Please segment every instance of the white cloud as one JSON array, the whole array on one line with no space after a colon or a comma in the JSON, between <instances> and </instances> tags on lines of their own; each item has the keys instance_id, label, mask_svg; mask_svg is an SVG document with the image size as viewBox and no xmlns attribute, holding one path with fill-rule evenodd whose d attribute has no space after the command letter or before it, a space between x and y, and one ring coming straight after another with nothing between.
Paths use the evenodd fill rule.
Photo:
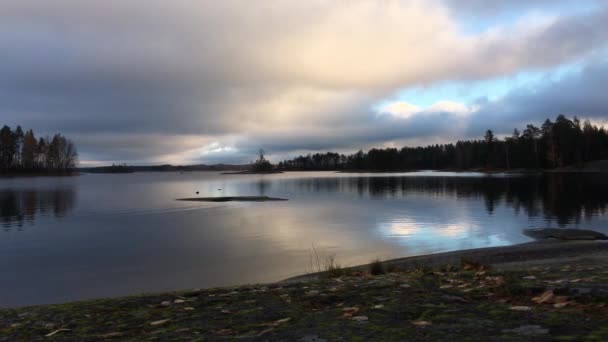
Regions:
<instances>
[{"instance_id":1,"label":"white cloud","mask_svg":"<svg viewBox=\"0 0 608 342\"><path fill-rule=\"evenodd\" d=\"M379 114L387 114L400 119L409 119L414 118L417 116L444 113L450 114L456 116L465 117L475 112L479 107L476 105L469 106L465 104L447 100L439 101L425 108L411 104L405 101L397 100L384 104L377 110Z\"/></svg>"}]
</instances>

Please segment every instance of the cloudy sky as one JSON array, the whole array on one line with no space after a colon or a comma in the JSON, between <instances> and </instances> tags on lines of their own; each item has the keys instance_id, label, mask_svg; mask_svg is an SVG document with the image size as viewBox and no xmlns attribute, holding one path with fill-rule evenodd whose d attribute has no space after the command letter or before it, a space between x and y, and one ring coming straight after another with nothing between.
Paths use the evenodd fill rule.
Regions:
<instances>
[{"instance_id":1,"label":"cloudy sky","mask_svg":"<svg viewBox=\"0 0 608 342\"><path fill-rule=\"evenodd\" d=\"M125 161L131 164L248 162L259 148L267 150L274 161L297 154L320 151L350 152L375 146L423 145L481 136L488 127L503 135L530 122L540 125L545 118L561 113L587 118L600 125L608 121L608 0L491 0L316 1L88 0L0 0L0 124L21 125L43 135L61 132L76 142L83 166Z\"/></svg>"}]
</instances>

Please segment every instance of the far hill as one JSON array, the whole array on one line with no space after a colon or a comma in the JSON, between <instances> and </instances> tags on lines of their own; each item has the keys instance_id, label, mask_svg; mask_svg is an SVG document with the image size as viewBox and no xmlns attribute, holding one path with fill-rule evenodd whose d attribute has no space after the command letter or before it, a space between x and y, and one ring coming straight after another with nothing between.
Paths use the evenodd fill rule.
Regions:
<instances>
[{"instance_id":1,"label":"far hill","mask_svg":"<svg viewBox=\"0 0 608 342\"><path fill-rule=\"evenodd\" d=\"M246 170L251 166L247 165L237 165L223 164L207 165L203 164L195 165L178 165L176 166L168 164L160 165L138 166L130 166L122 164L124 165L117 165L97 167L90 167L78 168L79 171L87 173L121 173L144 172L174 172L178 171L182 172L201 171L241 171Z\"/></svg>"}]
</instances>

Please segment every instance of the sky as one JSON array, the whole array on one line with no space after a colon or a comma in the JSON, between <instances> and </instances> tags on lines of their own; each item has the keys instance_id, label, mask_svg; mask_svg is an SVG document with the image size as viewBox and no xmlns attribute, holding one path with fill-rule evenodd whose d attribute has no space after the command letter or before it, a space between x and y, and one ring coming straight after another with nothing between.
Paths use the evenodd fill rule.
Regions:
<instances>
[{"instance_id":1,"label":"sky","mask_svg":"<svg viewBox=\"0 0 608 342\"><path fill-rule=\"evenodd\" d=\"M479 138L490 128L499 136L565 113L601 125L608 122L608 0L437 0L329 1L271 0L263 1L149 0L0 0L0 124L31 128L39 135L63 134L75 141L83 167L115 163L152 164L246 163L255 158L256 151L262 147L273 162L301 154L330 151L348 153L372 147L415 146Z\"/></svg>"}]
</instances>

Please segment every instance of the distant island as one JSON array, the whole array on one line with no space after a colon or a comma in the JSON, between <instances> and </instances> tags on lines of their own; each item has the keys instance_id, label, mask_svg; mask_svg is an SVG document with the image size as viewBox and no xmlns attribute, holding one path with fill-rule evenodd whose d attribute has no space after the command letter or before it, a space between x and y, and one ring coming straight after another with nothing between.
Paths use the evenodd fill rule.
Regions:
<instances>
[{"instance_id":1,"label":"distant island","mask_svg":"<svg viewBox=\"0 0 608 342\"><path fill-rule=\"evenodd\" d=\"M32 129L24 131L19 125L13 131L9 126L5 125L0 130L0 175L7 175L36 174L70 174L74 173L78 160L78 156L76 148L73 142L60 134L55 134L52 138L46 137L41 137L37 139Z\"/></svg>"},{"instance_id":2,"label":"distant island","mask_svg":"<svg viewBox=\"0 0 608 342\"><path fill-rule=\"evenodd\" d=\"M122 173L145 172L183 172L206 171L243 171L248 169L249 165L240 165L222 164L208 165L204 164L192 165L172 165L168 164L143 166L135 166L124 164L118 164L118 165L95 167L83 167L78 169L79 171L87 173Z\"/></svg>"},{"instance_id":3,"label":"distant island","mask_svg":"<svg viewBox=\"0 0 608 342\"><path fill-rule=\"evenodd\" d=\"M278 170L276 166L266 159L264 150L260 149L258 153L258 159L250 164L220 164L208 165L204 164L192 165L178 165L176 166L168 164L143 166L135 166L124 163L120 164L114 164L110 166L90 167L82 167L77 170L87 173L115 173L120 174L124 173L145 172L185 172L208 171L220 171L226 174L268 174L281 173L284 171Z\"/></svg>"}]
</instances>

